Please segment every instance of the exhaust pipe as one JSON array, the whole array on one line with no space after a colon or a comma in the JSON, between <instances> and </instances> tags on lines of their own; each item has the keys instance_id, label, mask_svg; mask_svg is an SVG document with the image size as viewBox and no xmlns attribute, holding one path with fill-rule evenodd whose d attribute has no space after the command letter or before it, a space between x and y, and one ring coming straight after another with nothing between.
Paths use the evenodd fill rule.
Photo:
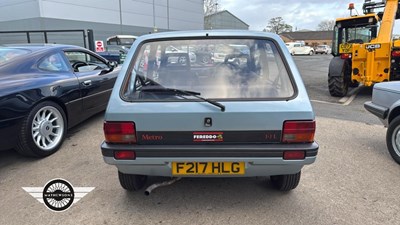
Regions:
<instances>
[{"instance_id":1,"label":"exhaust pipe","mask_svg":"<svg viewBox=\"0 0 400 225\"><path fill-rule=\"evenodd\" d=\"M181 179L183 177L175 177L170 180L159 183L156 183L151 185L146 189L144 193L146 196L150 195L151 192L155 189L159 187L167 186L172 184Z\"/></svg>"}]
</instances>

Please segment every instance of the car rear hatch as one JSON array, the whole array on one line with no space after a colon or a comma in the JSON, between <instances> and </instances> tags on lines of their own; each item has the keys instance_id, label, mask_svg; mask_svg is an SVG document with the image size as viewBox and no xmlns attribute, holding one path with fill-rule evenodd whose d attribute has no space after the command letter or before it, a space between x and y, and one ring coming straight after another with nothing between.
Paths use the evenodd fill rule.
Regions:
<instances>
[{"instance_id":1,"label":"car rear hatch","mask_svg":"<svg viewBox=\"0 0 400 225\"><path fill-rule=\"evenodd\" d=\"M298 73L293 62L291 66L287 62L280 48L284 48L283 42L279 48L276 43L269 39L216 39L208 38L192 40L159 40L144 43L137 51L132 68L121 83L121 88L114 92L106 113L106 119L107 123L119 122L123 121L134 124L135 143L139 145L208 145L274 143L291 142L290 138L300 137L312 127L312 139L315 131L314 114L304 86ZM224 63L205 64L191 63L187 52L168 52L163 50L163 46L173 46L180 50L193 46L195 50L205 46L219 46L227 52ZM232 45L245 49L241 52L232 50ZM295 134L298 128L303 129L299 136ZM311 142L307 140L296 140L300 142ZM290 124L284 129L286 121Z\"/></svg>"}]
</instances>

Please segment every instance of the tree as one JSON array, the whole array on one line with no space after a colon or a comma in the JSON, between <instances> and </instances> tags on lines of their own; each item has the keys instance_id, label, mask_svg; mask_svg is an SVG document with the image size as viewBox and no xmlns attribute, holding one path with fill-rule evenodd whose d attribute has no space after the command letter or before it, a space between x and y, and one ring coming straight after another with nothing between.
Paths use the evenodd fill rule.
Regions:
<instances>
[{"instance_id":1,"label":"tree","mask_svg":"<svg viewBox=\"0 0 400 225\"><path fill-rule=\"evenodd\" d=\"M203 0L204 6L203 4L204 10L204 15L207 16L214 13L218 12L219 0Z\"/></svg>"},{"instance_id":2,"label":"tree","mask_svg":"<svg viewBox=\"0 0 400 225\"><path fill-rule=\"evenodd\" d=\"M334 28L335 24L335 20L323 20L325 21L321 21L318 25L317 30L322 31L332 31Z\"/></svg>"},{"instance_id":3,"label":"tree","mask_svg":"<svg viewBox=\"0 0 400 225\"><path fill-rule=\"evenodd\" d=\"M263 30L268 31L274 33L279 34L283 32L291 32L293 28L292 27L291 25L285 23L282 17L276 17L269 20L267 27Z\"/></svg>"},{"instance_id":4,"label":"tree","mask_svg":"<svg viewBox=\"0 0 400 225\"><path fill-rule=\"evenodd\" d=\"M215 13L218 12L219 2L219 0L203 0L204 14L204 29L212 29L213 24L212 23L212 19L208 16Z\"/></svg>"}]
</instances>

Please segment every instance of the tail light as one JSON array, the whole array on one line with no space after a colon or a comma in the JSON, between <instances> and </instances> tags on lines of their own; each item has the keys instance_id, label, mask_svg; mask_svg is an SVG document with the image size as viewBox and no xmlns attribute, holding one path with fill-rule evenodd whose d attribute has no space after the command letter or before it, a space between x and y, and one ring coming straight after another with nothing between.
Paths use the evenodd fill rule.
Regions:
<instances>
[{"instance_id":1,"label":"tail light","mask_svg":"<svg viewBox=\"0 0 400 225\"><path fill-rule=\"evenodd\" d=\"M137 142L135 124L132 122L109 122L105 121L103 125L103 128L105 137L105 141L108 143L129 144L135 143Z\"/></svg>"},{"instance_id":2,"label":"tail light","mask_svg":"<svg viewBox=\"0 0 400 225\"><path fill-rule=\"evenodd\" d=\"M340 55L341 59L347 59L351 58L351 54L347 53L344 53Z\"/></svg>"},{"instance_id":3,"label":"tail light","mask_svg":"<svg viewBox=\"0 0 400 225\"><path fill-rule=\"evenodd\" d=\"M400 55L400 50L394 50L393 52L392 50L392 54L391 52L392 57L399 57Z\"/></svg>"},{"instance_id":4,"label":"tail light","mask_svg":"<svg viewBox=\"0 0 400 225\"><path fill-rule=\"evenodd\" d=\"M285 121L283 127L283 129L282 142L287 143L309 143L314 141L314 137L315 131L316 126L315 121Z\"/></svg>"}]
</instances>

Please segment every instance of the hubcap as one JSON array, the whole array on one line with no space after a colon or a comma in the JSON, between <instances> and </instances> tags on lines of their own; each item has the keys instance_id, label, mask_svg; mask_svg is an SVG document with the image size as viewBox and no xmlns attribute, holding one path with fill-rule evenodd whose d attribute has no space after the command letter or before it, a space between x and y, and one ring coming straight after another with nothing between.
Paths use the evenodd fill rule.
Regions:
<instances>
[{"instance_id":1,"label":"hubcap","mask_svg":"<svg viewBox=\"0 0 400 225\"><path fill-rule=\"evenodd\" d=\"M37 147L43 150L52 150L61 140L63 135L64 129L64 123L63 118L60 112L54 107L50 106L47 106L40 109L35 115L32 124L32 137Z\"/></svg>"},{"instance_id":2,"label":"hubcap","mask_svg":"<svg viewBox=\"0 0 400 225\"><path fill-rule=\"evenodd\" d=\"M395 130L392 137L393 148L397 155L400 156L400 126L398 126Z\"/></svg>"}]
</instances>

